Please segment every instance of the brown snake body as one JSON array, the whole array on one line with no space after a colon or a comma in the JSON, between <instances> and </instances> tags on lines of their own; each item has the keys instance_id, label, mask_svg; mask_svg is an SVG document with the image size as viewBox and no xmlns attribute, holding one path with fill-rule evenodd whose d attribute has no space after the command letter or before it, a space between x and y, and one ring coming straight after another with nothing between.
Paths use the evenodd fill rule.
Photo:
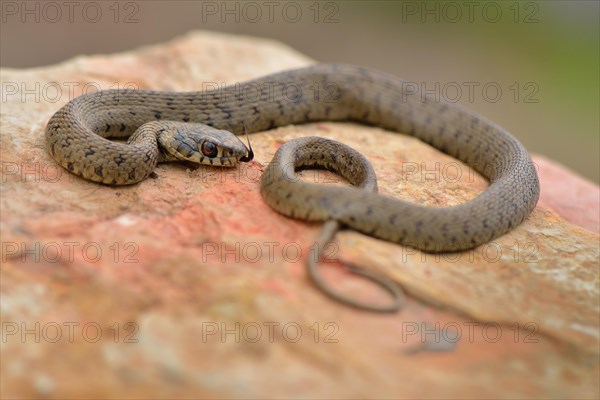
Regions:
<instances>
[{"instance_id":1,"label":"brown snake body","mask_svg":"<svg viewBox=\"0 0 600 400\"><path fill-rule=\"evenodd\" d=\"M352 187L326 186L297 181L293 169L284 166L320 166L337 170L353 184L374 187L365 160L334 142L319 138L294 141L282 146L263 175L260 191L269 205L285 215L315 221L335 220L341 224L376 237L433 252L467 249L492 240L520 224L536 205L539 194L539 184L534 166L525 148L505 130L462 107L405 90L404 82L394 77L361 67L323 64L278 73L219 90L204 92L173 92L109 90L78 97L67 104L50 119L46 129L47 146L51 154L63 167L89 180L115 185L136 183L146 178L158 162L179 159L214 165L234 165L252 158L240 140L219 130L227 130L238 136L244 132L243 123L251 133L287 125L318 121L353 121L411 135L464 162L489 179L491 185L471 202L452 207L426 207ZM104 137L129 137L129 144L111 142ZM207 131L213 146L205 145Z\"/></svg>"}]
</instances>

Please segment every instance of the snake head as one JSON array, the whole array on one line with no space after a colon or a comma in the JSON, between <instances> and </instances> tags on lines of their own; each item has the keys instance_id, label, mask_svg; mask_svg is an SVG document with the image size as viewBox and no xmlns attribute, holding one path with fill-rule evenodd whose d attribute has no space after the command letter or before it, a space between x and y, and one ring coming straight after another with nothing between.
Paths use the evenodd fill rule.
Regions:
<instances>
[{"instance_id":1,"label":"snake head","mask_svg":"<svg viewBox=\"0 0 600 400\"><path fill-rule=\"evenodd\" d=\"M247 148L239 138L229 131L216 129L203 124L193 123L186 123L170 122L162 127L158 135L158 142L165 159L187 161L199 164L218 166L234 167L240 162L247 162L253 159L253 152L251 147Z\"/></svg>"}]
</instances>

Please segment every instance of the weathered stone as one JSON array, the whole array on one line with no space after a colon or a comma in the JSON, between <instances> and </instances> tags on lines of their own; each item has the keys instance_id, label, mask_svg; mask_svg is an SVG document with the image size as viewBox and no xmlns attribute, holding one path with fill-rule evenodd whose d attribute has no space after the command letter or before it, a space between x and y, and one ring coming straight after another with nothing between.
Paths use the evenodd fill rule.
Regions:
<instances>
[{"instance_id":1,"label":"weathered stone","mask_svg":"<svg viewBox=\"0 0 600 400\"><path fill-rule=\"evenodd\" d=\"M2 332L2 397L166 397L327 398L521 397L592 398L598 394L598 235L576 225L597 232L598 188L539 157L543 200L530 217L509 234L467 253L434 256L351 232L341 232L332 258L386 271L410 293L406 308L395 316L362 313L333 302L314 289L305 276L303 263L321 226L279 216L263 203L259 193L259 177L281 142L312 134L336 139L360 150L374 163L382 193L433 206L455 205L471 199L486 187L486 181L455 160L410 137L352 124L322 123L282 128L252 135L256 160L232 170L161 163L156 170L158 177L134 186L114 188L87 182L58 168L44 147L44 126L51 115L70 98L67 82L78 82L72 95L78 95L90 81L103 88L133 86L161 90L200 90L214 84L239 82L268 73L308 64L313 61L275 42L199 31L169 43L118 55L80 57L55 66L26 70L1 70L3 88L17 87L17 94L5 90L1 113L2 209L0 232L2 236L1 304ZM324 272L339 288L373 300L382 297L376 289L352 277L332 263L323 265ZM340 181L329 173L305 171L305 179ZM569 189L578 196L557 198L557 186ZM40 99L23 92L39 83ZM57 100L51 96L51 81L63 90ZM451 344L455 332L461 336L455 346Z\"/></svg>"}]
</instances>

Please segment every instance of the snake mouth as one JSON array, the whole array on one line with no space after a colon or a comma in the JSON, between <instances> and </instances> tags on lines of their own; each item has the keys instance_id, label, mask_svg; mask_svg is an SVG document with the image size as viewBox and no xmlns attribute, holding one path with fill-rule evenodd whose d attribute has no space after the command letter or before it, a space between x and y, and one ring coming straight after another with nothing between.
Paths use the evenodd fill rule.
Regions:
<instances>
[{"instance_id":1,"label":"snake mouth","mask_svg":"<svg viewBox=\"0 0 600 400\"><path fill-rule=\"evenodd\" d=\"M254 159L254 153L251 146L250 147L248 150L248 154L240 158L239 161L244 162L248 162Z\"/></svg>"},{"instance_id":2,"label":"snake mouth","mask_svg":"<svg viewBox=\"0 0 600 400\"><path fill-rule=\"evenodd\" d=\"M245 123L244 124L244 129L246 136L248 145L247 150L248 151L247 155L241 157L240 160L242 162L248 162L254 159L254 154L249 138L248 131L247 131Z\"/></svg>"}]
</instances>

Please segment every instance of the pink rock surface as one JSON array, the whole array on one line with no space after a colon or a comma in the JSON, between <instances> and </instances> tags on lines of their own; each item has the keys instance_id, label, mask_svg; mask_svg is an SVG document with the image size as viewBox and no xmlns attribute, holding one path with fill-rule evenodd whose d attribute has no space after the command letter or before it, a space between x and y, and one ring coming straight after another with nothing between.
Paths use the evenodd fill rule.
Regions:
<instances>
[{"instance_id":1,"label":"pink rock surface","mask_svg":"<svg viewBox=\"0 0 600 400\"><path fill-rule=\"evenodd\" d=\"M584 178L579 176L562 166L540 155L535 155L533 158L537 168L541 184L541 189L539 205L543 207L554 211L568 221L585 228L593 233L600 233L600 187Z\"/></svg>"},{"instance_id":2,"label":"pink rock surface","mask_svg":"<svg viewBox=\"0 0 600 400\"><path fill-rule=\"evenodd\" d=\"M350 309L326 298L307 281L303 264L321 226L279 216L263 203L259 193L259 177L280 144L295 137L310 135L330 137L361 150L375 166L381 193L433 206L458 204L476 196L488 183L466 166L412 138L354 124L323 123L289 127L251 135L257 158L237 169L191 168L173 163L157 166L158 177L131 187L112 188L84 181L59 168L44 149L44 126L51 115L71 97L66 82L79 82L72 94L77 95L91 82L105 89L131 84L144 89L201 90L209 83L232 83L313 62L276 42L199 31L166 44L117 55L81 57L48 68L0 71L3 84L15 82L19 91L2 103L0 146L2 166L1 227L2 397L100 398L279 398L283 397L354 398L508 397L598 398L598 310L598 187L541 157L536 157L543 191L540 204L521 226L490 244L460 254L435 256L351 232L340 233L331 258L383 270L399 282L410 295L403 311L393 315L370 314ZM375 301L381 296L376 289L344 273L334 261L322 268L338 288ZM64 89L60 97L24 95L22 89L36 86L42 88L54 82ZM323 182L340 181L329 173L305 171L304 178Z\"/></svg>"}]
</instances>

